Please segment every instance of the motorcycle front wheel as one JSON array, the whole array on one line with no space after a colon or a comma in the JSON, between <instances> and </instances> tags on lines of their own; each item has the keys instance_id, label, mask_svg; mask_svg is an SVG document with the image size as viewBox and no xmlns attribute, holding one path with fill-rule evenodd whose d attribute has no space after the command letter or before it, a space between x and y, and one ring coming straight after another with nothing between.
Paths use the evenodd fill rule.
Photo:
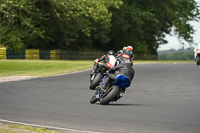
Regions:
<instances>
[{"instance_id":1,"label":"motorcycle front wheel","mask_svg":"<svg viewBox=\"0 0 200 133\"><path fill-rule=\"evenodd\" d=\"M97 92L95 92L95 93L90 100L90 103L93 104L97 102L99 100L96 98Z\"/></svg>"},{"instance_id":2,"label":"motorcycle front wheel","mask_svg":"<svg viewBox=\"0 0 200 133\"><path fill-rule=\"evenodd\" d=\"M197 55L196 60L197 65L200 65L200 57L198 56Z\"/></svg>"},{"instance_id":3,"label":"motorcycle front wheel","mask_svg":"<svg viewBox=\"0 0 200 133\"><path fill-rule=\"evenodd\" d=\"M93 90L97 87L95 86L98 86L100 82L103 77L103 74L101 73L97 73L92 82L91 81L91 85L88 87L92 90Z\"/></svg>"}]
</instances>

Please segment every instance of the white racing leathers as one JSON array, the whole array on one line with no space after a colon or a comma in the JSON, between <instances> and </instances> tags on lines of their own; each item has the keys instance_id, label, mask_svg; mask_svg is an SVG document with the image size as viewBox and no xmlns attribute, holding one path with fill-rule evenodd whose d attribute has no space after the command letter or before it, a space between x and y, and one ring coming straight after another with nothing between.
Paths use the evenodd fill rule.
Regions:
<instances>
[{"instance_id":1,"label":"white racing leathers","mask_svg":"<svg viewBox=\"0 0 200 133\"><path fill-rule=\"evenodd\" d=\"M116 63L117 60L115 56L113 55L108 55L109 59L109 62L107 63L111 64L110 68L114 67Z\"/></svg>"}]
</instances>

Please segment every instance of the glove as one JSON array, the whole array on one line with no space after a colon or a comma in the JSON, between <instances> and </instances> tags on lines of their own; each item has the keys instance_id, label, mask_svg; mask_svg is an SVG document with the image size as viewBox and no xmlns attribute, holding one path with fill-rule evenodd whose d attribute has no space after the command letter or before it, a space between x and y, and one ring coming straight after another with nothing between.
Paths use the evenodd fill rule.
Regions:
<instances>
[{"instance_id":1,"label":"glove","mask_svg":"<svg viewBox=\"0 0 200 133\"><path fill-rule=\"evenodd\" d=\"M95 62L98 63L99 59L95 59Z\"/></svg>"},{"instance_id":2,"label":"glove","mask_svg":"<svg viewBox=\"0 0 200 133\"><path fill-rule=\"evenodd\" d=\"M123 53L123 51L121 50L118 51L121 53Z\"/></svg>"},{"instance_id":3,"label":"glove","mask_svg":"<svg viewBox=\"0 0 200 133\"><path fill-rule=\"evenodd\" d=\"M108 73L112 73L114 70L112 68L108 70Z\"/></svg>"}]
</instances>

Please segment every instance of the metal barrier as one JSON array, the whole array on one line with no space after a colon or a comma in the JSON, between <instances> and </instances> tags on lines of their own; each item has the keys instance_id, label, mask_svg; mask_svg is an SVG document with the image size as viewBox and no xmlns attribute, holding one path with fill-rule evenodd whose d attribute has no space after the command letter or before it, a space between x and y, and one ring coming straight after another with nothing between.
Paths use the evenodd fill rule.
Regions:
<instances>
[{"instance_id":1,"label":"metal barrier","mask_svg":"<svg viewBox=\"0 0 200 133\"><path fill-rule=\"evenodd\" d=\"M75 52L63 50L47 50L31 49L21 50L23 51L17 52L17 53L9 49L6 49L7 53L6 55L7 59L34 59L51 60L96 60L94 59L99 58L106 53L100 52L96 53L80 52Z\"/></svg>"},{"instance_id":2,"label":"metal barrier","mask_svg":"<svg viewBox=\"0 0 200 133\"><path fill-rule=\"evenodd\" d=\"M29 49L23 50L17 53L16 53L12 51L7 49L6 51L6 55L7 59L34 59L51 60L96 60L94 59L99 58L103 55L107 53L105 52L77 52L62 50L45 50L33 49ZM135 56L134 60L157 60L158 58L158 56L156 55L145 55L147 56L135 54Z\"/></svg>"},{"instance_id":3,"label":"metal barrier","mask_svg":"<svg viewBox=\"0 0 200 133\"><path fill-rule=\"evenodd\" d=\"M96 60L94 59L99 58L104 54L106 53L91 53L77 52L62 51L60 51L60 59L65 60Z\"/></svg>"},{"instance_id":4,"label":"metal barrier","mask_svg":"<svg viewBox=\"0 0 200 133\"><path fill-rule=\"evenodd\" d=\"M18 52L17 53L9 49L6 50L6 55L7 59L25 59L25 50Z\"/></svg>"}]
</instances>

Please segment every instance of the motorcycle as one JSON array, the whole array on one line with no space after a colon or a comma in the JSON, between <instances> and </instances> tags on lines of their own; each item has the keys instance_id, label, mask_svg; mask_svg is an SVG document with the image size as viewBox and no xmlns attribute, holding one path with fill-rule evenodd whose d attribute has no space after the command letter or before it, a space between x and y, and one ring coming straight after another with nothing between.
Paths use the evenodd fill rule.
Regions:
<instances>
[{"instance_id":1,"label":"motorcycle","mask_svg":"<svg viewBox=\"0 0 200 133\"><path fill-rule=\"evenodd\" d=\"M200 65L200 51L198 51L196 57L196 64L199 65Z\"/></svg>"},{"instance_id":2,"label":"motorcycle","mask_svg":"<svg viewBox=\"0 0 200 133\"><path fill-rule=\"evenodd\" d=\"M95 86L98 86L101 80L106 74L107 68L102 64L104 63L98 63L99 67L98 68L94 74L90 75L90 84L89 88L92 90L93 90L97 87Z\"/></svg>"},{"instance_id":3,"label":"motorcycle","mask_svg":"<svg viewBox=\"0 0 200 133\"><path fill-rule=\"evenodd\" d=\"M99 89L97 90L90 100L90 103L93 104L97 102L98 101L100 101L101 106L102 105L106 105L110 103L111 102L116 101L122 97L123 97L125 92L126 88L130 86L130 82L127 82L127 79L125 78L121 75L117 75L114 81L110 81L103 89L103 90ZM107 76L105 76L102 80L100 84L100 86L102 85ZM103 91L104 89L106 91Z\"/></svg>"}]
</instances>

